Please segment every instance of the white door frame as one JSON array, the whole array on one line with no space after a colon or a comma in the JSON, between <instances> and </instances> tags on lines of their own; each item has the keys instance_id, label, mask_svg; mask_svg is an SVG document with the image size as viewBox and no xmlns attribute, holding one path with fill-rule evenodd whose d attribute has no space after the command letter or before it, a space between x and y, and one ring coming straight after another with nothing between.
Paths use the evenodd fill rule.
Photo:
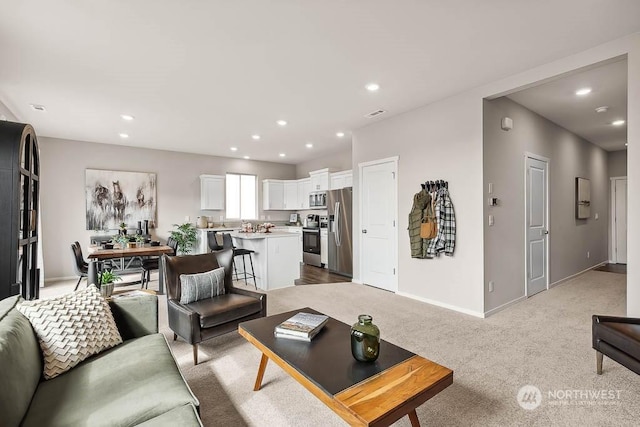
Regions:
<instances>
[{"instance_id":1,"label":"white door frame","mask_svg":"<svg viewBox=\"0 0 640 427\"><path fill-rule=\"evenodd\" d=\"M611 247L609 248L610 252L610 262L616 264L617 264L617 240L615 223L616 215L616 205L615 194L616 196L615 185L617 180L627 180L627 176L619 176L617 177L610 177L610 217ZM627 195L628 193L628 187L627 188Z\"/></svg>"},{"instance_id":2,"label":"white door frame","mask_svg":"<svg viewBox=\"0 0 640 427\"><path fill-rule=\"evenodd\" d=\"M392 233L392 244L393 248L392 259L395 271L393 282L394 293L398 293L398 277L399 273L398 266L398 168L399 156L395 156L372 161L364 162L358 164L359 173L358 190L359 226L362 230L363 214L363 194L361 190L363 181L363 167L370 166L386 163L393 163L395 178L395 184L393 202L393 210L395 218L395 233ZM360 281L364 283L363 278L363 245L362 232L357 230L353 230L358 235L359 249L359 253L358 258Z\"/></svg>"},{"instance_id":3,"label":"white door frame","mask_svg":"<svg viewBox=\"0 0 640 427\"><path fill-rule=\"evenodd\" d=\"M547 170L546 189L545 193L546 197L546 226L547 230L550 230L550 193L549 193L551 177L550 170L550 159L530 152L524 152L524 195L523 199L524 203L524 216L523 220L524 226L524 243L525 247L524 254L524 269L525 273L524 280L524 293L525 297L528 297L528 288L527 284L528 268L528 246L527 242L528 238L527 209L527 159L529 158L547 163ZM546 285L545 289L549 290L549 272L550 268L549 263L549 245L551 234L549 233L546 238L545 249L546 256L545 263L545 273Z\"/></svg>"}]
</instances>

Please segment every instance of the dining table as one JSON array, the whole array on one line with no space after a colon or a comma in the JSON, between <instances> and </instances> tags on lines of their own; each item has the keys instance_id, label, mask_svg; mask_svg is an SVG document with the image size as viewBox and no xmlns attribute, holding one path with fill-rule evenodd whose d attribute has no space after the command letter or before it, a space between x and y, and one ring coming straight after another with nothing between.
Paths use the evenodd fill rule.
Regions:
<instances>
[{"instance_id":1,"label":"dining table","mask_svg":"<svg viewBox=\"0 0 640 427\"><path fill-rule=\"evenodd\" d=\"M105 260L110 260L119 259L121 267L125 265L125 260L135 257L160 256L173 253L174 249L166 245L153 246L149 244L145 244L134 247L121 247L117 245L112 249L105 249L101 246L93 245L88 248L88 283L98 283L98 277L99 273L102 269L102 265ZM164 294L164 278L162 262L159 262L159 294Z\"/></svg>"}]
</instances>

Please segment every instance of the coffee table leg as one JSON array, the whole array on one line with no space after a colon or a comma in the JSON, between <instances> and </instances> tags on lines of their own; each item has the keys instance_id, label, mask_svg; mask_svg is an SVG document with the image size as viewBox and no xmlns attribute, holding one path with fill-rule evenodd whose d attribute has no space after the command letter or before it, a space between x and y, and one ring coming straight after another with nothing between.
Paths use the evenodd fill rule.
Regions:
<instances>
[{"instance_id":1,"label":"coffee table leg","mask_svg":"<svg viewBox=\"0 0 640 427\"><path fill-rule=\"evenodd\" d=\"M408 414L411 424L412 427L420 427L420 424L415 410L410 411Z\"/></svg>"},{"instance_id":2,"label":"coffee table leg","mask_svg":"<svg viewBox=\"0 0 640 427\"><path fill-rule=\"evenodd\" d=\"M264 373L269 359L268 358L265 354L262 354L262 356L259 367L258 371L254 388L254 392L260 390Z\"/></svg>"}]
</instances>

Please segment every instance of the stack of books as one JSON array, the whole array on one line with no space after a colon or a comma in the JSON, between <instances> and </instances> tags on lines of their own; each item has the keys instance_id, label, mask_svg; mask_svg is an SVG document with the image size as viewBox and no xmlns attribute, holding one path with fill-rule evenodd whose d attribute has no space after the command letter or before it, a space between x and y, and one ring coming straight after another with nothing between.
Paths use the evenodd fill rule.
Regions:
<instances>
[{"instance_id":1,"label":"stack of books","mask_svg":"<svg viewBox=\"0 0 640 427\"><path fill-rule=\"evenodd\" d=\"M327 322L329 318L326 315L314 314L300 312L295 315L284 322L275 327L274 333L275 337L280 338L304 341L309 342L316 336Z\"/></svg>"}]
</instances>

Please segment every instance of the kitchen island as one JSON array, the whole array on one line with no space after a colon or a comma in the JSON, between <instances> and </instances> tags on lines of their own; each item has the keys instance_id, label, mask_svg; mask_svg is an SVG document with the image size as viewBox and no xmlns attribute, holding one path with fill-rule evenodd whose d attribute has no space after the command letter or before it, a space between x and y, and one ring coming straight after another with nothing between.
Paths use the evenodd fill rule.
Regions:
<instances>
[{"instance_id":1,"label":"kitchen island","mask_svg":"<svg viewBox=\"0 0 640 427\"><path fill-rule=\"evenodd\" d=\"M252 255L257 287L263 290L269 290L286 287L293 286L295 279L299 279L300 271L300 239L298 234L281 231L275 231L270 233L250 233L234 232L230 233L233 238L235 247L256 251ZM243 278L243 265L242 256L237 256L235 260L239 280ZM245 262L247 273L251 272L250 262L247 255ZM253 285L253 279L247 279L248 285Z\"/></svg>"}]
</instances>

